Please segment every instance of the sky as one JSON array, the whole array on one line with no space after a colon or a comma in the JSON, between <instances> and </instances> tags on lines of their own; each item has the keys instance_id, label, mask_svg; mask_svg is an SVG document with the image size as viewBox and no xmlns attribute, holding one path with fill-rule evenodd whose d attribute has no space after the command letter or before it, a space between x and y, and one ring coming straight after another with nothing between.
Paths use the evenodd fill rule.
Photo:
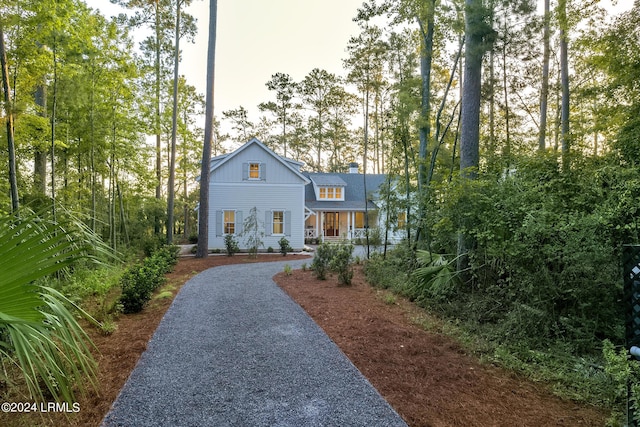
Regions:
<instances>
[{"instance_id":1,"label":"sky","mask_svg":"<svg viewBox=\"0 0 640 427\"><path fill-rule=\"evenodd\" d=\"M342 61L347 55L345 51L349 38L359 33L358 25L351 20L364 0L218 0L214 114L220 119L223 111L244 106L249 112L249 120L256 121L259 115L257 105L274 99L275 95L269 92L264 84L277 72L287 73L296 81L300 81L314 68L320 68L339 75L343 74ZM202 94L206 88L206 68L208 36L209 0L193 0L187 11L197 19L198 33L194 44L181 41L182 59L179 72ZM120 10L108 0L86 0L87 4L107 16L117 14ZM629 9L632 5L632 0L618 0L616 8L610 5L615 0L600 0L601 5L616 12Z\"/></svg>"},{"instance_id":2,"label":"sky","mask_svg":"<svg viewBox=\"0 0 640 427\"><path fill-rule=\"evenodd\" d=\"M216 117L222 117L222 111L237 108L241 105L249 111L251 120L258 120L257 104L275 99L275 95L266 88L265 84L277 71L288 74L296 81L300 81L314 68L323 69L342 76L342 61L347 55L345 51L349 38L359 33L358 26L352 20L364 0L218 0L214 109ZM198 33L194 44L181 41L183 56L179 72L186 76L188 83L196 87L199 92L204 93L206 88L206 67L208 38L209 0L194 0L186 11L197 19ZM117 14L119 9L107 0L86 0L87 4L107 16Z\"/></svg>"}]
</instances>

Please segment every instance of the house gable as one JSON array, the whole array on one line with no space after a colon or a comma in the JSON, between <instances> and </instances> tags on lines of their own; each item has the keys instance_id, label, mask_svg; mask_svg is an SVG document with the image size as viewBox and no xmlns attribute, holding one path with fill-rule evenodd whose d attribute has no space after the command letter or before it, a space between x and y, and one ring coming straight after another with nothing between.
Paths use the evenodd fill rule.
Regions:
<instances>
[{"instance_id":1,"label":"house gable","mask_svg":"<svg viewBox=\"0 0 640 427\"><path fill-rule=\"evenodd\" d=\"M225 235L233 235L241 249L247 249L247 237L243 232L246 221L250 218L255 218L260 233L264 236L262 240L264 248L277 247L281 238L286 238L294 249L301 250L304 244L304 187L311 181L299 171L302 163L279 156L255 138L235 151L212 159L210 172L209 199L209 249L221 249L225 247L224 241Z\"/></svg>"},{"instance_id":2,"label":"house gable","mask_svg":"<svg viewBox=\"0 0 640 427\"><path fill-rule=\"evenodd\" d=\"M306 184L310 181L299 171L301 163L282 158L267 147L258 140L254 138L232 153L219 157L212 163L210 177L212 184L227 183L238 183L242 182L258 184L262 183L277 184Z\"/></svg>"}]
</instances>

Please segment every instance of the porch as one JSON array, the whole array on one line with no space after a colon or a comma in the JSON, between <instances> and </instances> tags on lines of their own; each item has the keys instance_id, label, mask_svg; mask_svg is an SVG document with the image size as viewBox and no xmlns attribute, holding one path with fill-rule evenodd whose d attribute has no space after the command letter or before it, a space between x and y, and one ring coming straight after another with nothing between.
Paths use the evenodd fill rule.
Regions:
<instances>
[{"instance_id":1,"label":"porch","mask_svg":"<svg viewBox=\"0 0 640 427\"><path fill-rule=\"evenodd\" d=\"M365 238L365 212L361 211L316 211L307 217L305 224L305 239L320 239L320 241L352 240ZM373 211L368 212L369 219L368 224L370 228L376 227L377 221L377 212Z\"/></svg>"}]
</instances>

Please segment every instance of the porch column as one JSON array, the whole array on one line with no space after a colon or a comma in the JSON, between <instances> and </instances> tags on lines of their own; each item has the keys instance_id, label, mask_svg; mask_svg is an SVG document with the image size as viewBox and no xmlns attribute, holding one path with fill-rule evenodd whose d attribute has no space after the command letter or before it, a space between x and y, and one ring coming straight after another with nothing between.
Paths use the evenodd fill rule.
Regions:
<instances>
[{"instance_id":1,"label":"porch column","mask_svg":"<svg viewBox=\"0 0 640 427\"><path fill-rule=\"evenodd\" d=\"M354 237L352 235L352 231L351 224L352 224L351 219L351 211L347 212L347 235L349 240L350 240Z\"/></svg>"}]
</instances>

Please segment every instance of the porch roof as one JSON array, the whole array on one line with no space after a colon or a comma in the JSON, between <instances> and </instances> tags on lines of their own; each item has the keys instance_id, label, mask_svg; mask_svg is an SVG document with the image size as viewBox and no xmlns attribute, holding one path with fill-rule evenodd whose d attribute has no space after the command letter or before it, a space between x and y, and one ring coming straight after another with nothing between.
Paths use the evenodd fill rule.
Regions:
<instances>
[{"instance_id":1,"label":"porch roof","mask_svg":"<svg viewBox=\"0 0 640 427\"><path fill-rule=\"evenodd\" d=\"M311 201L307 200L304 205L309 209L315 212L322 211L365 211L365 205L363 201ZM379 208L370 200L367 207L370 210L376 210Z\"/></svg>"}]
</instances>

